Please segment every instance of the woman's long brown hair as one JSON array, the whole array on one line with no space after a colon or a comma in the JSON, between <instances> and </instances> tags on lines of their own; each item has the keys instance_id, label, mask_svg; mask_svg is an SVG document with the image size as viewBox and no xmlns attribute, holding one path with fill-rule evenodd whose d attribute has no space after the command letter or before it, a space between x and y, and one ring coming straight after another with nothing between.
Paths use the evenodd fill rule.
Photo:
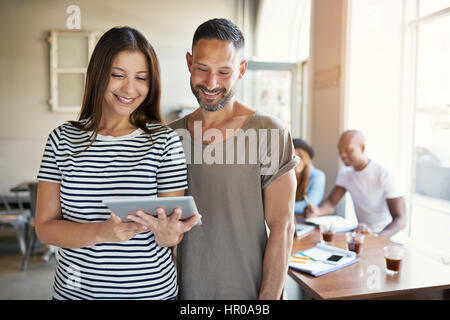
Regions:
<instances>
[{"instance_id":1,"label":"woman's long brown hair","mask_svg":"<svg viewBox=\"0 0 450 320\"><path fill-rule=\"evenodd\" d=\"M146 123L155 122L163 124L160 107L161 94L159 61L153 48L144 36L137 30L130 27L115 27L104 33L97 43L90 59L87 71L85 88L81 111L79 116L78 121L71 121L71 124L80 130L87 131L92 131L92 135L88 139L92 140L85 150L89 148L96 139L102 114L102 105L105 91L110 80L112 63L114 58L119 52L126 51L140 51L145 55L148 64L149 80L149 90L147 96L140 106L130 115L129 120L131 124L142 130L151 136L154 131L148 129Z\"/></svg>"},{"instance_id":2,"label":"woman's long brown hair","mask_svg":"<svg viewBox=\"0 0 450 320\"><path fill-rule=\"evenodd\" d=\"M311 159L309 155L305 150L301 149L297 149L300 153L302 161L304 162L304 166L303 170L300 174L300 177L297 178L296 201L300 201L304 200L304 196L306 195L308 183L309 181L309 173L310 169Z\"/></svg>"}]
</instances>

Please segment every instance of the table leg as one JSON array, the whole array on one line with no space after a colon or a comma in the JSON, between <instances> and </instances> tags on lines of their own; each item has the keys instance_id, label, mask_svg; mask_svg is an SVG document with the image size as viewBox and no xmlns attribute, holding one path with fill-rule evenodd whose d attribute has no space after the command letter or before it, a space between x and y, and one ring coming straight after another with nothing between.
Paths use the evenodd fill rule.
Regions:
<instances>
[{"instance_id":1,"label":"table leg","mask_svg":"<svg viewBox=\"0 0 450 320\"><path fill-rule=\"evenodd\" d=\"M29 240L29 215L27 215L24 209L23 203L19 195L20 192L14 192L15 196L19 209L20 214L23 218L24 219L24 223L19 224L18 227L17 234L18 232L19 241L21 252L25 255L27 248L27 244Z\"/></svg>"}]
</instances>

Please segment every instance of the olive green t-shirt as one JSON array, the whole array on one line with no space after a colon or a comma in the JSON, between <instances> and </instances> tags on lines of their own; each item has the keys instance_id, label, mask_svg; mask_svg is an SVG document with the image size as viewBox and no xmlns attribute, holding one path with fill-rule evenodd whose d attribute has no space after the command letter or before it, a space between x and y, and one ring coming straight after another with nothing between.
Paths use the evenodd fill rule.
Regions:
<instances>
[{"instance_id":1,"label":"olive green t-shirt","mask_svg":"<svg viewBox=\"0 0 450 320\"><path fill-rule=\"evenodd\" d=\"M281 121L257 110L240 130L223 142L206 145L193 140L187 130L187 116L168 125L179 134L185 151L188 170L188 190L186 195L192 195L202 216L202 225L194 227L185 235L177 250L177 265L180 299L257 299L261 285L264 255L267 239L264 214L263 190L276 179L295 167L299 160L296 156L289 131ZM212 131L211 135L219 133Z\"/></svg>"}]
</instances>

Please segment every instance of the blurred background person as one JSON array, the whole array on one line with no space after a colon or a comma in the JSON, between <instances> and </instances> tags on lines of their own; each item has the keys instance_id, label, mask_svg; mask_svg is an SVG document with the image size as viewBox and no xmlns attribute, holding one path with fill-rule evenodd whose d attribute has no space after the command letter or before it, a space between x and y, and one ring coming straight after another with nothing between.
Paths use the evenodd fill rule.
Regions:
<instances>
[{"instance_id":1,"label":"blurred background person","mask_svg":"<svg viewBox=\"0 0 450 320\"><path fill-rule=\"evenodd\" d=\"M391 172L377 162L370 159L365 152L365 138L362 132L358 130L347 130L341 134L338 144L339 156L344 164L339 170L334 187L325 201L319 206L313 204L306 206L305 217L310 218L333 214L336 207L347 191L350 193L354 206L358 221L357 232L377 234L382 237L389 238L406 227L406 202L402 192L397 185Z\"/></svg>"},{"instance_id":2,"label":"blurred background person","mask_svg":"<svg viewBox=\"0 0 450 320\"><path fill-rule=\"evenodd\" d=\"M326 181L326 177L324 172L314 167L312 160L314 156L314 150L307 142L302 139L293 139L294 146L296 155L301 159L300 163L295 168L295 172L297 179L296 199L295 208L295 214L303 214L306 207L310 204L317 206L320 204L324 196Z\"/></svg>"}]
</instances>

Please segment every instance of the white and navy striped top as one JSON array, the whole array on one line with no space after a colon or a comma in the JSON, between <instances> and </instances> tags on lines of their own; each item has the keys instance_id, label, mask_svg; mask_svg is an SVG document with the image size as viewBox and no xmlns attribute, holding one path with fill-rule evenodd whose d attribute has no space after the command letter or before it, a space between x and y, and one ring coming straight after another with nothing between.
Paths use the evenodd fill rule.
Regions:
<instances>
[{"instance_id":1,"label":"white and navy striped top","mask_svg":"<svg viewBox=\"0 0 450 320\"><path fill-rule=\"evenodd\" d=\"M178 136L171 129L159 124L149 124L147 128L158 131L150 136L139 129L125 136L115 137L98 135L95 141L86 151L76 154L88 145L87 139L92 133L79 130L69 123L65 123L51 132L46 145L39 173L37 179L60 183L60 196L62 219L79 223L101 222L110 218L110 210L102 204L102 200L110 198L156 196L160 192L168 192L187 188L187 171L183 149ZM59 248L58 261L53 289L53 298L58 299L171 299L177 296L178 291L175 266L172 260L170 248L157 246L152 232L144 232L127 241L115 243L109 242L75 249Z\"/></svg>"}]
</instances>

